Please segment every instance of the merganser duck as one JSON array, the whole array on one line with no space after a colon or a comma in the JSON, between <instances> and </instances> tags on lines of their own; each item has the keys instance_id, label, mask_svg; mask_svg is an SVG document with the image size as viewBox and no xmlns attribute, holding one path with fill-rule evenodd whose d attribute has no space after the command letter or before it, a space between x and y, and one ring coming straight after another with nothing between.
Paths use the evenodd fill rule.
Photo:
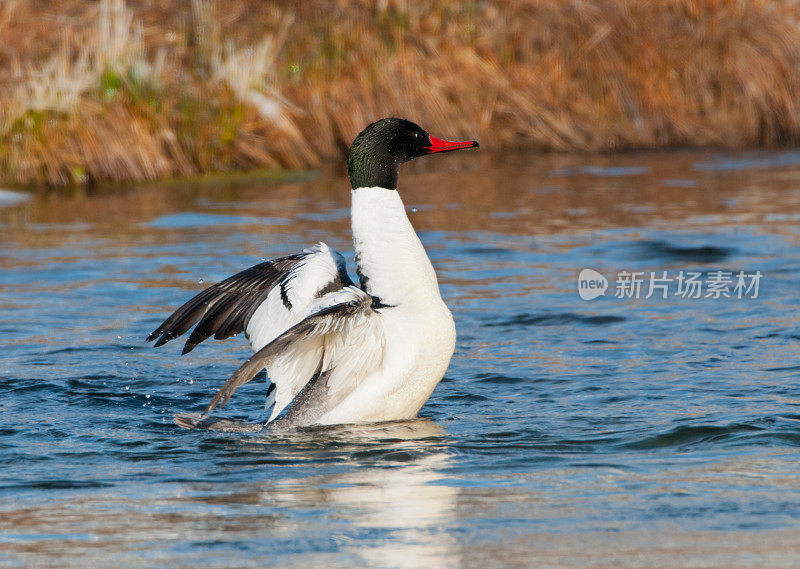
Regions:
<instances>
[{"instance_id":1,"label":"merganser duck","mask_svg":"<svg viewBox=\"0 0 800 569\"><path fill-rule=\"evenodd\" d=\"M343 256L322 242L298 254L263 262L211 286L180 307L147 338L158 347L183 334L196 324L182 351L185 355L206 338L224 339L244 331L255 352L217 392L203 414L176 415L176 423L185 428L203 427L216 428L207 415L218 405L224 405L237 388L249 381L264 367L269 381L266 424L298 426L413 420L445 373L454 351L456 332L452 315L440 296L436 275L427 254L409 220L397 188L399 165L420 156L480 146L476 141L457 142L437 139L409 120L386 117L367 126L354 140L348 156L348 172L352 187L351 223L359 286L349 278Z\"/></svg>"}]
</instances>

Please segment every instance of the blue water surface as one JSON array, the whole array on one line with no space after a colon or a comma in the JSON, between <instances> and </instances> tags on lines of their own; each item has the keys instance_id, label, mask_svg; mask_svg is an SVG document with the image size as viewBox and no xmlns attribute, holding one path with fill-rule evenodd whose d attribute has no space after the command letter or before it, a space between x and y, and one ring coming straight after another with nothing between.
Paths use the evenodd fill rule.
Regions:
<instances>
[{"instance_id":1,"label":"blue water surface","mask_svg":"<svg viewBox=\"0 0 800 569\"><path fill-rule=\"evenodd\" d=\"M303 429L291 432L231 433L180 430L172 423L173 413L199 410L250 352L244 338L205 343L183 358L177 341L155 350L143 340L170 312L208 284L268 258L293 253L322 239L350 256L348 182L335 174L281 183L252 181L100 188L85 193L49 192L0 208L0 566L19 567L611 567L745 566L792 567L800 555L800 226L800 166L795 153L683 152L598 156L449 156L404 170L399 188L439 275L441 290L457 321L458 343L450 368L416 422ZM649 274L697 272L705 282L716 272L762 274L757 295L687 298L647 294ZM231 419L263 420L264 378L241 388L222 413ZM606 294L588 302L578 295L578 273L588 267L610 280ZM639 299L614 296L620 272L641 272L645 280Z\"/></svg>"}]
</instances>

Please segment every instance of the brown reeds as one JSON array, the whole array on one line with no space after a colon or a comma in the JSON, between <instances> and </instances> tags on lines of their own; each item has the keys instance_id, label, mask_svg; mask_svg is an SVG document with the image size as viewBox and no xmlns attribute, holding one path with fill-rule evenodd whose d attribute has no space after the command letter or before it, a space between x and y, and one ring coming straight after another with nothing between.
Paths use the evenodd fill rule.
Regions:
<instances>
[{"instance_id":1,"label":"brown reeds","mask_svg":"<svg viewBox=\"0 0 800 569\"><path fill-rule=\"evenodd\" d=\"M0 5L0 179L5 184L82 184L113 180L142 180L253 168L305 168L342 156L353 137L366 124L386 114L408 117L443 135L480 138L483 146L528 146L536 149L602 151L627 148L698 145L765 146L795 144L800 138L800 9L795 1L601 0L583 2L498 0L493 2L385 2L265 3L257 0L160 2L144 0L60 0L33 3L5 0Z\"/></svg>"}]
</instances>

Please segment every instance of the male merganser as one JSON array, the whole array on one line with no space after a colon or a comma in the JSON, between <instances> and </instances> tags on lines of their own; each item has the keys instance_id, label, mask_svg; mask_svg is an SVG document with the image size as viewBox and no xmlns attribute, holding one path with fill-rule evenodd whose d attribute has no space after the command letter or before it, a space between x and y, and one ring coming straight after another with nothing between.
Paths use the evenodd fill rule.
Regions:
<instances>
[{"instance_id":1,"label":"male merganser","mask_svg":"<svg viewBox=\"0 0 800 569\"><path fill-rule=\"evenodd\" d=\"M452 315L441 298L435 272L409 220L396 186L400 164L424 155L478 147L477 141L452 142L433 137L417 125L404 119L384 118L366 127L355 139L349 151L348 172L352 187L351 222L359 286L350 281L342 255L322 242L297 254L261 263L211 286L180 307L147 338L157 347L195 327L182 349L184 355L213 334L216 339L224 339L244 331L255 352L219 390L201 416L176 416L176 422L183 427L210 426L207 415L217 404L224 405L236 389L249 381L264 367L271 383L267 392L268 423L298 426L406 420L414 418L443 376L454 351L456 333Z\"/></svg>"}]
</instances>

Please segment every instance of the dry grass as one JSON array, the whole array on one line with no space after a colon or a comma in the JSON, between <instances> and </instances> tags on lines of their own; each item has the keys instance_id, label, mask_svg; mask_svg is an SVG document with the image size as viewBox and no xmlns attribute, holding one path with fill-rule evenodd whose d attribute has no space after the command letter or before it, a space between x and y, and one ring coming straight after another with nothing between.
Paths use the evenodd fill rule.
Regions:
<instances>
[{"instance_id":1,"label":"dry grass","mask_svg":"<svg viewBox=\"0 0 800 569\"><path fill-rule=\"evenodd\" d=\"M515 145L547 150L606 150L687 145L764 146L795 144L800 138L800 6L794 1L597 0L593 2L564 2L560 0L422 3L401 1L309 3L195 0L177 3L158 0L43 1L5 0L0 3L0 181L4 183L58 185L116 180L140 180L260 167L305 168L342 155L362 126L384 115L403 115L444 136L479 138L485 147Z\"/></svg>"}]
</instances>

